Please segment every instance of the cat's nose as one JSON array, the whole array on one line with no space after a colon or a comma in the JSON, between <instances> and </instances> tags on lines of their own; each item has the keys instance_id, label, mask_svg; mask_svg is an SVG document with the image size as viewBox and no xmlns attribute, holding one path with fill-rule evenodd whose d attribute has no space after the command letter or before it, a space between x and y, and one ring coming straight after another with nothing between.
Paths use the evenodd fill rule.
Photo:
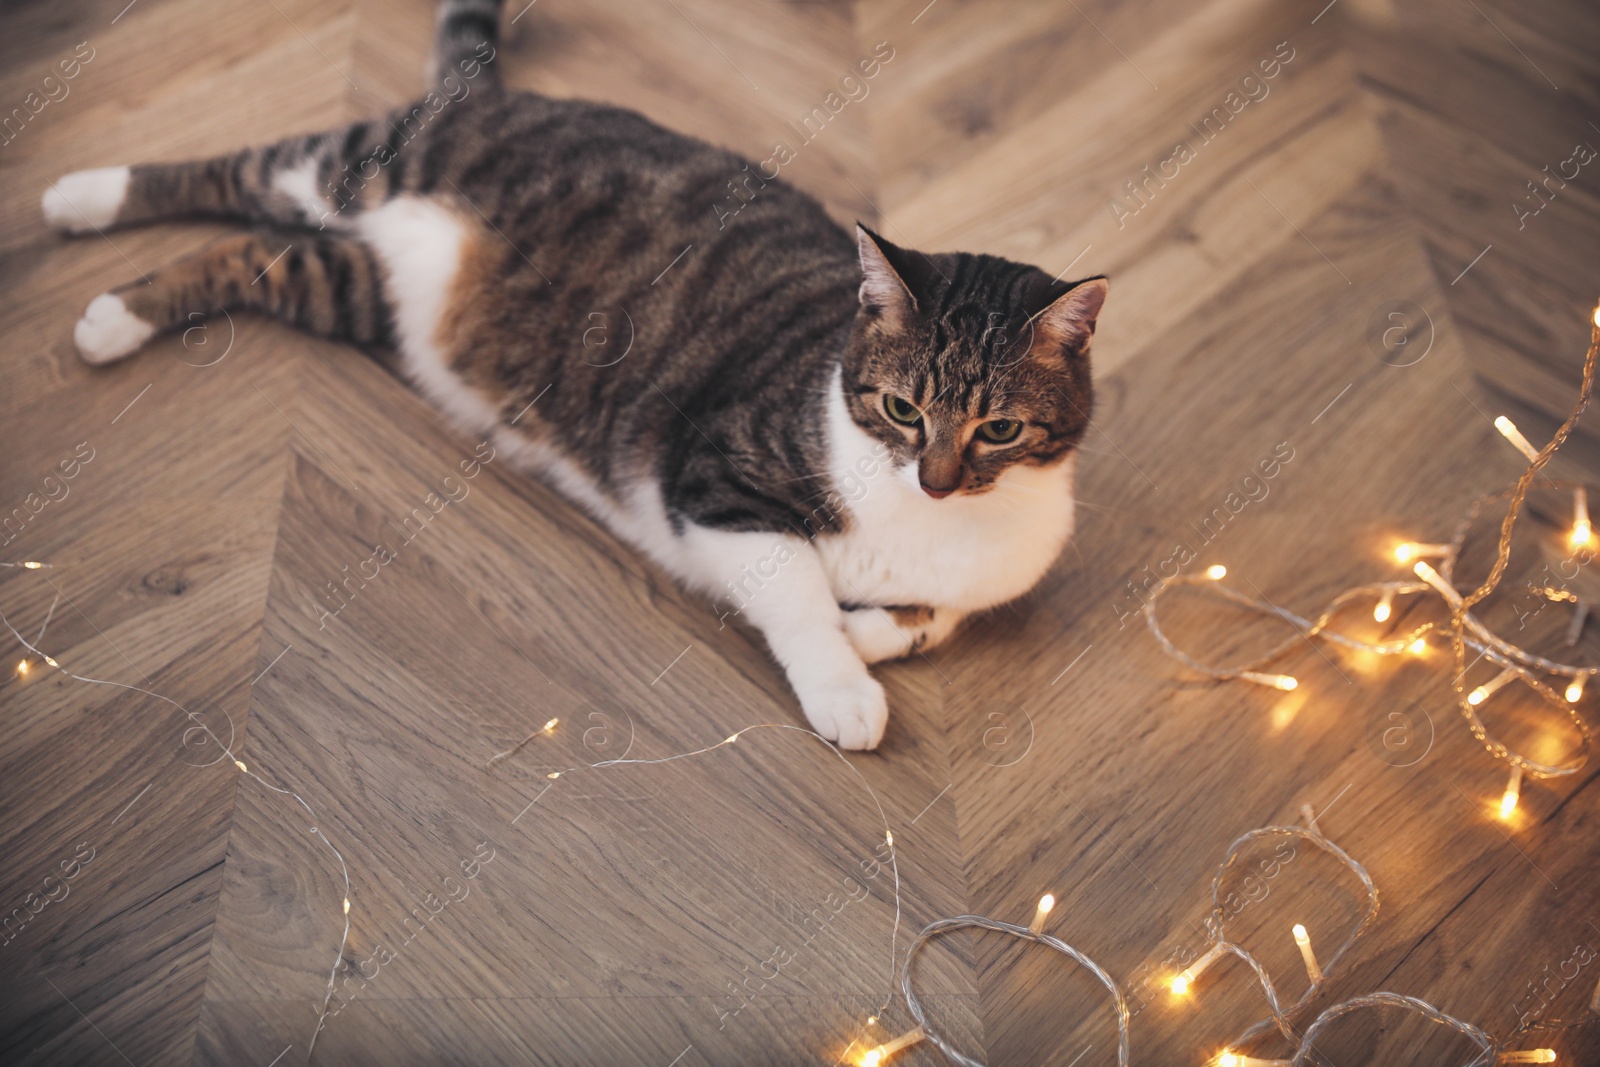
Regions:
<instances>
[{"instance_id":1,"label":"cat's nose","mask_svg":"<svg viewBox=\"0 0 1600 1067\"><path fill-rule=\"evenodd\" d=\"M954 489L936 489L930 486L925 483L921 483L921 487L926 494L935 499L942 499L950 495Z\"/></svg>"}]
</instances>

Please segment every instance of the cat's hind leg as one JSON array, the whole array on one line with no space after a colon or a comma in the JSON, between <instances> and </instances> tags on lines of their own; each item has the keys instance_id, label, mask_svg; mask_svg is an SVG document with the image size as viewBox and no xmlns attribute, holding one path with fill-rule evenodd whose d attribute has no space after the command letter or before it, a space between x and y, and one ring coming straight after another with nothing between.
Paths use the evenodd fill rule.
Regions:
<instances>
[{"instance_id":1,"label":"cat's hind leg","mask_svg":"<svg viewBox=\"0 0 1600 1067\"><path fill-rule=\"evenodd\" d=\"M253 232L229 236L160 269L146 279L95 297L74 329L74 340L84 360L100 365L124 358L160 332L192 326L222 309L245 309L265 313L314 334L377 348L393 347L394 320L382 290L381 268L370 247L353 238L327 234Z\"/></svg>"},{"instance_id":2,"label":"cat's hind leg","mask_svg":"<svg viewBox=\"0 0 1600 1067\"><path fill-rule=\"evenodd\" d=\"M48 224L67 233L90 233L166 219L199 217L322 230L342 228L364 207L381 202L395 190L409 160L401 160L402 133L386 123L361 121L340 129L299 137L202 160L101 168L74 172L57 179L43 194L42 210Z\"/></svg>"}]
</instances>

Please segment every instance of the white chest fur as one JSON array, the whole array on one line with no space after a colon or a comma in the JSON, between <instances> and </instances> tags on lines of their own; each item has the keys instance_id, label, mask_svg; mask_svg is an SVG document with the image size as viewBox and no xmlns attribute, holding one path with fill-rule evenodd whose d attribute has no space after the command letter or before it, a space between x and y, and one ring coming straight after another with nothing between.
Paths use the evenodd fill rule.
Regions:
<instances>
[{"instance_id":1,"label":"white chest fur","mask_svg":"<svg viewBox=\"0 0 1600 1067\"><path fill-rule=\"evenodd\" d=\"M843 534L819 536L815 542L839 602L955 608L962 612L979 611L1011 600L1030 590L1056 560L1074 530L1074 454L1048 468L1017 465L1006 472L989 492L974 496L959 494L937 501L920 490L915 464L895 468L883 448L850 419L837 375L830 394L827 428L835 492L849 515L849 527Z\"/></svg>"}]
</instances>

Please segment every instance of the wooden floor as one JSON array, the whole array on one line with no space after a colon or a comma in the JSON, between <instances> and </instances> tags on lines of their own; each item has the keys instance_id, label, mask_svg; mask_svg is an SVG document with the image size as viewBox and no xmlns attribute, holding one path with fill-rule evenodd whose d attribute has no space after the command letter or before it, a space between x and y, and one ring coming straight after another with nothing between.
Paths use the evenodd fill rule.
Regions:
<instances>
[{"instance_id":1,"label":"wooden floor","mask_svg":"<svg viewBox=\"0 0 1600 1067\"><path fill-rule=\"evenodd\" d=\"M785 170L845 221L860 217L916 247L992 252L1114 281L1096 353L1101 409L1084 451L1080 537L1041 589L928 658L882 668L894 712L880 752L843 760L802 732L770 728L691 760L588 770L588 763L691 751L754 723L804 724L763 650L546 489L490 463L333 616L330 596L472 449L369 361L250 316L210 323L103 372L75 360L70 327L90 297L197 246L216 230L188 225L62 241L41 223L37 198L51 177L76 168L198 155L338 123L415 95L433 19L427 0L34 0L0 15L0 108L55 94L0 150L0 506L13 522L0 561L48 560L51 570L0 569L0 612L31 640L59 597L41 646L71 672L163 694L72 681L40 664L0 681L0 906L26 918L0 949L0 1062L22 1064L304 1064L351 901L338 1004L314 1049L317 1064L833 1064L913 1025L898 996L872 1029L911 934L935 918L969 912L1025 923L1043 891L1060 898L1048 929L1096 958L1129 991L1135 1064L1200 1065L1263 1009L1259 989L1237 962L1209 971L1191 1003L1174 1003L1152 983L1201 947L1212 870L1236 835L1317 807L1324 830L1372 870L1383 908L1319 1003L1382 989L1417 996L1501 1036L1523 1015L1577 1016L1595 987L1600 939L1600 762L1562 781L1530 783L1510 824L1490 817L1505 770L1474 742L1449 700L1443 654L1396 665L1309 647L1285 659L1296 693L1200 682L1160 655L1130 593L1183 545L1290 610L1310 611L1346 585L1397 575L1385 554L1399 536L1444 541L1469 501L1519 472L1489 418L1508 410L1540 441L1570 404L1600 273L1600 162L1534 196L1527 187L1600 138L1593 5L1492 0L1099 0L1027 5L984 0L542 0L510 15L504 64L515 85L616 101L761 159L882 41L893 55ZM917 988L941 1032L988 1063L1092 1067L1115 1063L1114 1021L1100 986L1043 950L960 934L919 956ZM1304 986L1290 923L1331 946L1362 906L1349 875L1303 847L1228 925L1293 997ZM1452 1065L1469 1059L1463 1040L1400 1016L1352 1016L1318 1043L1318 1063ZM1206 655L1233 656L1277 635L1263 624L1228 630L1193 600L1175 605L1174 634ZM1384 362L1377 343L1397 307L1411 321L1413 348ZM1586 430L1551 472L1581 478L1600 455ZM1593 1031L1549 1038L1568 1064L1600 1057ZM1550 725L1523 728L1521 742L1549 754L1571 739ZM1250 502L1207 535L1200 525L1237 490ZM870 864L888 821L899 875ZM1410 725L1405 759L1382 742L1397 713ZM488 762L552 718L561 722L506 760ZM77 53L68 93L44 76ZM1276 477L1244 483L1278 449ZM941 1063L927 1044L894 1062ZM1600 657L1592 627L1576 656ZM256 778L220 755L227 740Z\"/></svg>"}]
</instances>

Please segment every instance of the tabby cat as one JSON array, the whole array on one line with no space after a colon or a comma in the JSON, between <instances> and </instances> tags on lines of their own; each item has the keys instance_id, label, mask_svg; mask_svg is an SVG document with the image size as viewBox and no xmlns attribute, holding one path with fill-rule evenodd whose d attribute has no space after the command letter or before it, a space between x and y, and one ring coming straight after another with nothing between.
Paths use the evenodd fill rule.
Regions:
<instances>
[{"instance_id":1,"label":"tabby cat","mask_svg":"<svg viewBox=\"0 0 1600 1067\"><path fill-rule=\"evenodd\" d=\"M370 351L470 433L486 436L521 468L540 474L688 586L714 598L762 633L815 730L847 749L875 748L887 725L886 695L865 665L929 649L946 639L965 617L1025 594L1051 566L1073 532L1075 457L1093 406L1088 350L1108 285L1103 277L1064 284L1036 268L985 255L914 253L858 225L852 237L813 199L731 153L664 129L631 110L502 89L494 59L500 0L446 0L440 15L433 92L385 118L196 162L115 167L69 173L45 191L42 211L53 226L75 234L187 215L234 219L256 226L90 302L73 335L84 360L101 365L130 355L152 337L224 308L255 310ZM741 210L723 209L734 180Z\"/></svg>"}]
</instances>

